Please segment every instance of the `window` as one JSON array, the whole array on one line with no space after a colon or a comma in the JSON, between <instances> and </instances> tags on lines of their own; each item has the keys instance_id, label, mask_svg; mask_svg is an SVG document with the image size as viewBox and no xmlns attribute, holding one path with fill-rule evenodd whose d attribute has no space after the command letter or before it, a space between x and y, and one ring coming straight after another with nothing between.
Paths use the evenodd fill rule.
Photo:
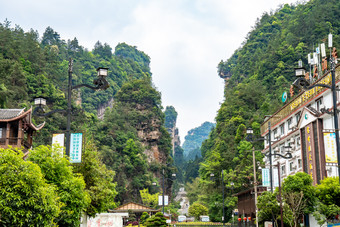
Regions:
<instances>
[{"instance_id":1,"label":"window","mask_svg":"<svg viewBox=\"0 0 340 227\"><path fill-rule=\"evenodd\" d=\"M292 172L296 169L295 168L294 162L290 162L289 165L289 171Z\"/></svg>"},{"instance_id":2,"label":"window","mask_svg":"<svg viewBox=\"0 0 340 227\"><path fill-rule=\"evenodd\" d=\"M296 138L297 150L300 146L300 137L298 137Z\"/></svg>"},{"instance_id":3,"label":"window","mask_svg":"<svg viewBox=\"0 0 340 227\"><path fill-rule=\"evenodd\" d=\"M323 98L322 97L314 102L316 102L316 108L319 112L323 103Z\"/></svg>"},{"instance_id":4,"label":"window","mask_svg":"<svg viewBox=\"0 0 340 227\"><path fill-rule=\"evenodd\" d=\"M280 153L279 152L279 147L275 147L273 150L274 159L275 157L276 159L276 154Z\"/></svg>"},{"instance_id":5,"label":"window","mask_svg":"<svg viewBox=\"0 0 340 227\"><path fill-rule=\"evenodd\" d=\"M281 166L281 171L282 175L285 175L286 173L286 166L284 165Z\"/></svg>"},{"instance_id":6,"label":"window","mask_svg":"<svg viewBox=\"0 0 340 227\"><path fill-rule=\"evenodd\" d=\"M285 131L284 128L284 124L280 125L280 134L283 135L284 135Z\"/></svg>"},{"instance_id":7,"label":"window","mask_svg":"<svg viewBox=\"0 0 340 227\"><path fill-rule=\"evenodd\" d=\"M280 152L282 155L285 151L285 148L284 143L280 145Z\"/></svg>"},{"instance_id":8,"label":"window","mask_svg":"<svg viewBox=\"0 0 340 227\"><path fill-rule=\"evenodd\" d=\"M273 137L276 138L277 138L277 129L274 129L273 132Z\"/></svg>"},{"instance_id":9,"label":"window","mask_svg":"<svg viewBox=\"0 0 340 227\"><path fill-rule=\"evenodd\" d=\"M2 136L3 134L3 128L0 128L0 138L4 137Z\"/></svg>"},{"instance_id":10,"label":"window","mask_svg":"<svg viewBox=\"0 0 340 227\"><path fill-rule=\"evenodd\" d=\"M292 123L292 118L288 119L287 123L288 125L288 129L291 129Z\"/></svg>"},{"instance_id":11,"label":"window","mask_svg":"<svg viewBox=\"0 0 340 227\"><path fill-rule=\"evenodd\" d=\"M302 168L302 159L298 159L298 167L299 169Z\"/></svg>"},{"instance_id":12,"label":"window","mask_svg":"<svg viewBox=\"0 0 340 227\"><path fill-rule=\"evenodd\" d=\"M298 124L301 114L301 112L298 112L295 116L296 124Z\"/></svg>"}]
</instances>

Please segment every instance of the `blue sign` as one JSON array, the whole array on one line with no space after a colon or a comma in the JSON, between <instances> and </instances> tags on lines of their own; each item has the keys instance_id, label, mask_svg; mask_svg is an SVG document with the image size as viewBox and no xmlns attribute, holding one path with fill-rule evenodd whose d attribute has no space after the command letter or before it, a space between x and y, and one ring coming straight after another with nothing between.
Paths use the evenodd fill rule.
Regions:
<instances>
[{"instance_id":1,"label":"blue sign","mask_svg":"<svg viewBox=\"0 0 340 227\"><path fill-rule=\"evenodd\" d=\"M81 163L82 149L82 133L73 133L71 134L70 145L70 162L73 163Z\"/></svg>"},{"instance_id":2,"label":"blue sign","mask_svg":"<svg viewBox=\"0 0 340 227\"><path fill-rule=\"evenodd\" d=\"M262 186L266 187L270 187L270 182L269 169L267 168L263 168L262 171Z\"/></svg>"}]
</instances>

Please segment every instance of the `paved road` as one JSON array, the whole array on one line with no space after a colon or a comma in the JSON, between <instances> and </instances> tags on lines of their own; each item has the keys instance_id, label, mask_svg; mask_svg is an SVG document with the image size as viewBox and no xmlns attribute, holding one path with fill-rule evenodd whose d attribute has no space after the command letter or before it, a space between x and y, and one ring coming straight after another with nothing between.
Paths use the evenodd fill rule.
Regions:
<instances>
[{"instance_id":1,"label":"paved road","mask_svg":"<svg viewBox=\"0 0 340 227\"><path fill-rule=\"evenodd\" d=\"M179 190L179 191L175 199L175 201L180 201L181 208L178 211L180 215L188 215L188 210L190 206L189 200L187 196L185 195L187 194L184 188L185 187L181 187Z\"/></svg>"}]
</instances>

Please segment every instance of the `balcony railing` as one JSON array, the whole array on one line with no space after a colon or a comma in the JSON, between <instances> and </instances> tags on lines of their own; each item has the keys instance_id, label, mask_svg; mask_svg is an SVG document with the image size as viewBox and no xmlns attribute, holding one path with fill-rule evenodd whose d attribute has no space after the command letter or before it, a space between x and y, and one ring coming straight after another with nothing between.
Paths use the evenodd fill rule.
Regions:
<instances>
[{"instance_id":1,"label":"balcony railing","mask_svg":"<svg viewBox=\"0 0 340 227\"><path fill-rule=\"evenodd\" d=\"M23 139L15 137L11 137L9 138L0 138L0 146L10 145L12 146L16 146L18 145L18 141L20 141ZM8 140L8 144L6 144L6 140Z\"/></svg>"}]
</instances>

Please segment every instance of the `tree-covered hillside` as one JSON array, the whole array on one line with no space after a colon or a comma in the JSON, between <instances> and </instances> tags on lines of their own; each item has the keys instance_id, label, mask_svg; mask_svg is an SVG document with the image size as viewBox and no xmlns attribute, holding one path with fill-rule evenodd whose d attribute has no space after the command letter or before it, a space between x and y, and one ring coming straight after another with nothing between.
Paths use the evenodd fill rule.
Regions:
<instances>
[{"instance_id":1,"label":"tree-covered hillside","mask_svg":"<svg viewBox=\"0 0 340 227\"><path fill-rule=\"evenodd\" d=\"M166 169L165 173L172 171L170 154L171 142L169 134L164 127L164 114L162 110L160 93L153 87L150 69L150 57L136 47L123 43L118 44L113 51L109 44L98 41L91 51L80 45L76 39L64 41L59 34L49 26L41 36L32 28L28 33L18 26L12 27L10 22L6 20L0 24L0 108L31 108L35 97L43 97L47 99L46 112L57 109L67 109L67 95L69 59L73 59L72 85L84 84L93 85L93 81L97 76L96 69L101 66L109 69L107 79L111 86L106 91L95 91L86 87L72 91L72 115L71 132L84 132L87 141L93 141L93 152L100 156L107 168L115 172L113 181L117 183L116 188L118 192L116 199L117 204L130 200L141 202L139 190L150 187L152 182L160 178L160 172L162 168ZM41 145L50 145L52 134L66 131L66 117L61 113L56 113L44 118L34 117L33 122L38 123L46 121L45 127L34 136L34 147ZM106 115L102 121L97 118L97 108L114 105L112 109L106 111ZM98 187L97 182L90 182L89 187ZM170 181L167 185L167 192L171 186ZM91 214L97 209L91 207Z\"/></svg>"},{"instance_id":2,"label":"tree-covered hillside","mask_svg":"<svg viewBox=\"0 0 340 227\"><path fill-rule=\"evenodd\" d=\"M307 66L307 54L315 51L315 46L325 40L330 32L333 34L333 45L339 48L340 40L340 0L313 0L299 5L284 5L274 12L264 13L249 33L242 45L228 60L222 61L218 64L218 75L226 80L225 91L225 100L222 104L216 117L216 126L210 135L209 139L205 141L202 147L202 153L204 160L200 168L200 193L199 197L201 202L209 207L212 220L221 220L221 211L218 207L222 200L221 195L221 171L225 170L226 189L230 188L230 181L234 182L234 193L247 189L253 178L251 158L251 144L245 141L245 131L247 127L252 127L257 136L260 132L260 125L265 115L271 114L278 108L283 105L280 101L283 91L287 91L294 80L294 69L297 65L298 60L302 59L303 63ZM226 221L230 218L231 211L235 204L230 190L226 190L228 194L227 202ZM261 153L256 153L257 160L262 161ZM210 178L211 172L217 177L213 182ZM262 143L255 144L256 149L261 149Z\"/></svg>"},{"instance_id":3,"label":"tree-covered hillside","mask_svg":"<svg viewBox=\"0 0 340 227\"><path fill-rule=\"evenodd\" d=\"M196 156L201 157L201 152L200 147L201 149L202 142L208 138L211 131L215 124L210 122L205 122L200 126L190 130L185 137L185 140L182 146L182 147L184 151L184 155L186 160L194 160Z\"/></svg>"}]
</instances>

